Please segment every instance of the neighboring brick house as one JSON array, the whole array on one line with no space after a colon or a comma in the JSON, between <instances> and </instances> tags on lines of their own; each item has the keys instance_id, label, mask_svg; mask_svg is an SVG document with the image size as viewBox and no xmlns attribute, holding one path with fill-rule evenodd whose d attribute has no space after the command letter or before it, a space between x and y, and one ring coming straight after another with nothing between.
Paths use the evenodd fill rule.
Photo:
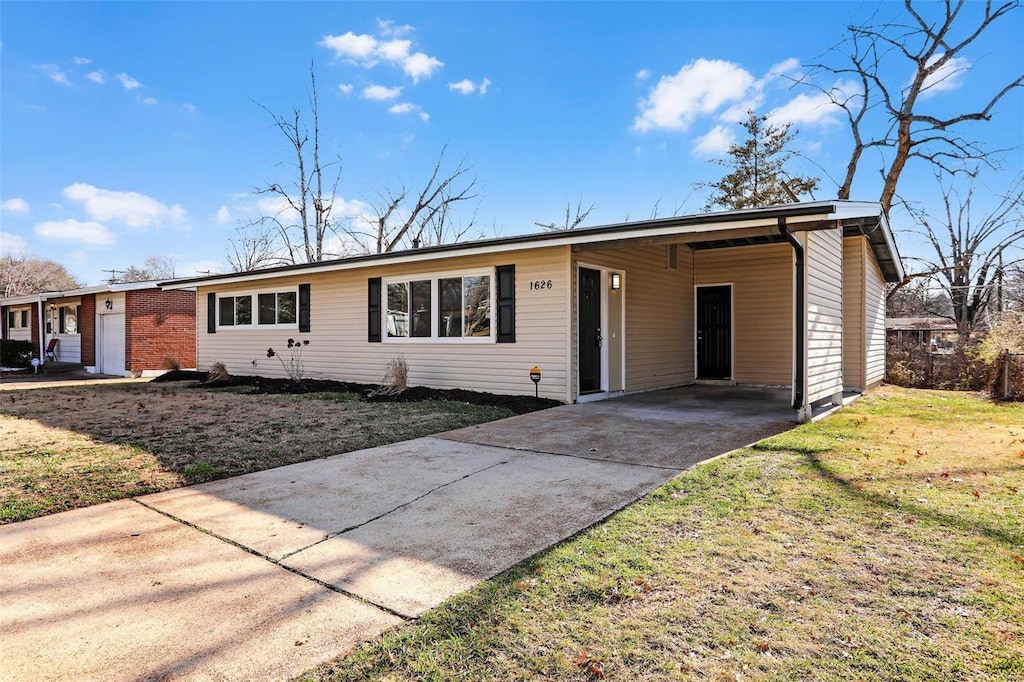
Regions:
<instances>
[{"instance_id":1,"label":"neighboring brick house","mask_svg":"<svg viewBox=\"0 0 1024 682\"><path fill-rule=\"evenodd\" d=\"M0 299L1 337L32 341L36 356L48 361L46 350L52 338L58 341L56 359L62 363L81 364L87 371L111 375L152 375L174 367L196 368L196 309L195 292L191 290L162 291L153 281L110 285Z\"/></svg>"}]
</instances>

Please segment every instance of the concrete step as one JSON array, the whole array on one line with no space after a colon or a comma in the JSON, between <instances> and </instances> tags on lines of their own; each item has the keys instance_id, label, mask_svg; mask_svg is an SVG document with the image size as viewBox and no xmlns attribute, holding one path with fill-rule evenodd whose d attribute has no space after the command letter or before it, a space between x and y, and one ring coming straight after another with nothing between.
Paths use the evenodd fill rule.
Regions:
<instances>
[{"instance_id":1,"label":"concrete step","mask_svg":"<svg viewBox=\"0 0 1024 682\"><path fill-rule=\"evenodd\" d=\"M81 363L59 362L50 361L43 364L40 369L43 373L50 374L63 373L84 370L85 366Z\"/></svg>"}]
</instances>

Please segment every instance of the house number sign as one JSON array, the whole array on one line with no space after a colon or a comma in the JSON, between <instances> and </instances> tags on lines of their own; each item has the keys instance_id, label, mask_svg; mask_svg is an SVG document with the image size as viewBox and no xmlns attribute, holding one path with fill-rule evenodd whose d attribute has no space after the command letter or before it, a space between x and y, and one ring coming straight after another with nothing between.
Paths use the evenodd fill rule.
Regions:
<instances>
[{"instance_id":1,"label":"house number sign","mask_svg":"<svg viewBox=\"0 0 1024 682\"><path fill-rule=\"evenodd\" d=\"M536 280L530 281L530 290L532 291L549 289L553 289L553 282L550 278L546 280Z\"/></svg>"}]
</instances>

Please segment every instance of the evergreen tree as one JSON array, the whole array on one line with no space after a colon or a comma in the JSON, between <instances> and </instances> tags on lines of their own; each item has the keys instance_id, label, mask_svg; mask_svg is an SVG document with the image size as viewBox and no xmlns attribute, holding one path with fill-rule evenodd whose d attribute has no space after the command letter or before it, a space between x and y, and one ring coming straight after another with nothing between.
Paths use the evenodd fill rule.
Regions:
<instances>
[{"instance_id":1,"label":"evergreen tree","mask_svg":"<svg viewBox=\"0 0 1024 682\"><path fill-rule=\"evenodd\" d=\"M703 209L710 211L717 208L734 209L754 208L796 202L801 195L812 193L818 186L819 178L806 178L786 172L786 165L795 154L786 149L796 133L791 131L791 124L777 125L769 123L766 116L758 116L752 111L748 111L748 119L741 124L747 134L745 142L730 144L727 158L714 160L715 163L731 170L724 177L714 183L701 183L697 185L713 190Z\"/></svg>"}]
</instances>

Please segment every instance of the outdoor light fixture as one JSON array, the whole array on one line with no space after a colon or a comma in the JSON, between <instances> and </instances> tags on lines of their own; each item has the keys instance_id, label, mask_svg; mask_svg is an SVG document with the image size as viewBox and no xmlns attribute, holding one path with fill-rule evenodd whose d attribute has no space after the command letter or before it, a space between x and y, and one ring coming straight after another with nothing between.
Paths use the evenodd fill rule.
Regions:
<instances>
[{"instance_id":1,"label":"outdoor light fixture","mask_svg":"<svg viewBox=\"0 0 1024 682\"><path fill-rule=\"evenodd\" d=\"M611 286L612 290L619 290L621 287L621 277L620 273L611 273Z\"/></svg>"}]
</instances>

